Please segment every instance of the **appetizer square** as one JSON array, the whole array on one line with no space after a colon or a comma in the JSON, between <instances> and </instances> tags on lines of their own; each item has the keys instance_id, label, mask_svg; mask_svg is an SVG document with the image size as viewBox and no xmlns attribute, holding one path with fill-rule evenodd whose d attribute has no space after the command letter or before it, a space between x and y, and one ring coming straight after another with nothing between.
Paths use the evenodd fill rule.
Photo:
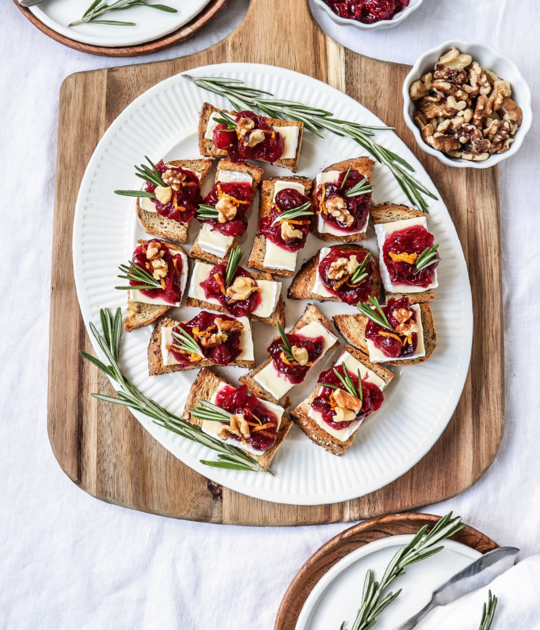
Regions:
<instances>
[{"instance_id":1,"label":"appetizer square","mask_svg":"<svg viewBox=\"0 0 540 630\"><path fill-rule=\"evenodd\" d=\"M127 314L125 321L125 330L129 332L133 330L150 324L163 315L172 308L180 306L186 286L189 268L188 259L183 249L179 246L164 242L158 239L139 240L129 265L121 265L119 270L123 273L119 277L128 281L128 285L115 288L128 291L128 299Z\"/></svg>"},{"instance_id":2,"label":"appetizer square","mask_svg":"<svg viewBox=\"0 0 540 630\"><path fill-rule=\"evenodd\" d=\"M290 430L292 422L284 413L284 409L278 405L258 399L245 385L235 388L208 369L203 367L189 393L183 417L193 424L200 426L205 433L221 438L224 442L240 448L256 458L259 464L267 468Z\"/></svg>"},{"instance_id":3,"label":"appetizer square","mask_svg":"<svg viewBox=\"0 0 540 630\"><path fill-rule=\"evenodd\" d=\"M264 363L247 375L240 378L240 382L245 383L260 397L276 403L288 393L295 385L303 382L307 373L315 363L321 359L328 351L339 346L338 338L334 335L330 324L323 315L315 306L308 304L304 313L290 332L286 334L281 326L277 326L281 336L276 337L268 348L270 356Z\"/></svg>"},{"instance_id":4,"label":"appetizer square","mask_svg":"<svg viewBox=\"0 0 540 630\"><path fill-rule=\"evenodd\" d=\"M274 281L271 275L267 273L251 273L239 265L243 252L237 248L231 252L230 260L214 265L198 261L195 262L188 290L186 305L209 309L231 314L235 317L248 316L270 324L276 326L278 322L284 323L284 303L281 293L282 283Z\"/></svg>"},{"instance_id":5,"label":"appetizer square","mask_svg":"<svg viewBox=\"0 0 540 630\"><path fill-rule=\"evenodd\" d=\"M264 174L263 170L251 163L235 164L227 160L222 160L218 165L215 183L209 193L204 199L204 204L199 207L197 218L202 224L199 234L188 256L212 263L218 263L227 257L231 249L237 246L248 225L247 215L250 210L254 196Z\"/></svg>"},{"instance_id":6,"label":"appetizer square","mask_svg":"<svg viewBox=\"0 0 540 630\"><path fill-rule=\"evenodd\" d=\"M318 254L306 262L299 271L289 288L287 296L291 299L314 299L320 301L329 301L342 302L353 305L368 301L369 296L380 297L381 281L378 262L374 256L366 249L358 245L350 245L344 244L331 247L323 247Z\"/></svg>"},{"instance_id":7,"label":"appetizer square","mask_svg":"<svg viewBox=\"0 0 540 630\"><path fill-rule=\"evenodd\" d=\"M307 399L291 412L291 416L313 442L321 446L331 453L339 456L348 451L354 440L360 425L373 413L380 409L384 401L383 391L394 377L392 372L381 366L374 365L360 352L350 346L346 346L334 367L320 374L317 387Z\"/></svg>"},{"instance_id":8,"label":"appetizer square","mask_svg":"<svg viewBox=\"0 0 540 630\"><path fill-rule=\"evenodd\" d=\"M310 195L312 183L308 177L275 177L262 182L259 212L259 228L249 260L250 267L286 277L294 275L298 251L304 247L309 233L313 209Z\"/></svg>"},{"instance_id":9,"label":"appetizer square","mask_svg":"<svg viewBox=\"0 0 540 630\"><path fill-rule=\"evenodd\" d=\"M247 317L234 318L227 315L201 311L197 316L185 323L166 317L161 318L157 323L151 336L148 349L149 375L154 375L200 368L215 365L251 368L255 367L251 324Z\"/></svg>"},{"instance_id":10,"label":"appetizer square","mask_svg":"<svg viewBox=\"0 0 540 630\"><path fill-rule=\"evenodd\" d=\"M388 203L373 207L371 212L374 221L379 251L379 259L381 275L384 288L389 297L398 297L406 295L414 302L426 302L434 299L433 289L438 286L437 275L437 267L440 261L433 235L428 231L426 215L419 211Z\"/></svg>"},{"instance_id":11,"label":"appetizer square","mask_svg":"<svg viewBox=\"0 0 540 630\"><path fill-rule=\"evenodd\" d=\"M398 299L390 299L386 306L375 305L371 306L365 305L358 307L363 312L352 315L336 315L333 319L337 329L349 343L368 355L372 362L398 366L419 364L429 359L437 348L437 334L431 308L428 303L414 304L405 296Z\"/></svg>"},{"instance_id":12,"label":"appetizer square","mask_svg":"<svg viewBox=\"0 0 540 630\"><path fill-rule=\"evenodd\" d=\"M233 162L240 162L247 159L268 162L290 169L293 173L297 170L303 134L303 123L269 118L260 116L251 111L238 112L223 110L219 110L210 104L204 103L201 110L198 135L200 154L206 156L229 156Z\"/></svg>"},{"instance_id":13,"label":"appetizer square","mask_svg":"<svg viewBox=\"0 0 540 630\"><path fill-rule=\"evenodd\" d=\"M374 161L366 157L361 157L343 161L330 166L316 177L313 192L313 205L317 214L313 222L313 230L318 237L326 241L351 242L358 242L366 238L366 231L368 226L372 187L369 180Z\"/></svg>"}]
</instances>

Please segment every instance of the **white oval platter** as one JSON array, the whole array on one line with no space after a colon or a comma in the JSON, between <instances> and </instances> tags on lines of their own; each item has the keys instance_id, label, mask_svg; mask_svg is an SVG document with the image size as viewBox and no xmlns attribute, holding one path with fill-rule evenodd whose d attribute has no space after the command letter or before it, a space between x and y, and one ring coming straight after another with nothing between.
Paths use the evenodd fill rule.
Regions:
<instances>
[{"instance_id":1,"label":"white oval platter","mask_svg":"<svg viewBox=\"0 0 540 630\"><path fill-rule=\"evenodd\" d=\"M351 450L339 458L312 444L295 425L271 464L275 475L223 470L206 467L198 461L209 458L209 451L159 427L142 414L135 414L144 427L170 452L198 472L228 488L256 498L288 504L315 505L349 500L373 492L403 475L431 449L447 425L460 398L469 367L473 322L470 284L463 252L455 229L444 203L440 200L431 204L428 220L442 256L433 310L440 343L435 355L424 364L396 369L397 376L385 393L385 405L361 427ZM131 103L108 128L90 160L79 191L74 221L73 244L74 273L80 306L86 326L92 321L99 327L99 308L126 308L126 292L116 290L118 265L130 259L137 239L145 236L137 223L132 199L114 195L113 190L140 188L140 181L134 176L134 165L142 163L146 154L151 160L197 158L197 115L204 100L223 108L231 106L223 99L198 88L179 74L154 86ZM218 75L243 79L247 85L266 90L280 98L299 101L331 111L338 117L372 125L382 125L379 119L353 99L319 81L283 68L251 64L222 64L190 70L194 76ZM181 414L189 389L198 371L148 377L147 348L151 327L123 334L121 362L125 374L140 390L174 413ZM362 149L350 139L327 134L324 140L305 133L298 174L312 177L332 163L363 154ZM374 204L386 201L407 203L402 191L386 168L376 164L373 172ZM409 161L421 182L434 191L433 183L407 146L391 131L377 132L376 141ZM254 322L255 356L258 365L267 357L266 348L276 331L271 326ZM247 260L257 225L258 195L254 202L249 228L240 243ZM321 370L317 370L291 392L294 406L311 392ZM307 303L286 300L286 326L291 327L302 313ZM298 267L320 249L322 243L312 234L299 255ZM317 305L326 316L356 310L351 306L324 302ZM217 370L235 384L244 371L239 368ZM182 307L171 315L185 320L195 315L197 310ZM266 176L291 174L284 169L265 164ZM319 369L327 369L340 353L338 349L324 358ZM197 221L192 222L186 247L189 251L198 231ZM364 244L377 252L372 227ZM283 296L291 280L284 281Z\"/></svg>"}]
</instances>

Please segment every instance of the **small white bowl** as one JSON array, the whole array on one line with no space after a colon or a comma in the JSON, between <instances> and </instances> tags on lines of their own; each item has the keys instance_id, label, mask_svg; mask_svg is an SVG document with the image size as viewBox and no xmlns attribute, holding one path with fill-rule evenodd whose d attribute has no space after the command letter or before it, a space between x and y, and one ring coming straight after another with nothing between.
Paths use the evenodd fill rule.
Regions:
<instances>
[{"instance_id":1,"label":"small white bowl","mask_svg":"<svg viewBox=\"0 0 540 630\"><path fill-rule=\"evenodd\" d=\"M450 40L424 53L416 62L404 81L403 88L404 107L403 111L405 122L414 135L418 145L425 152L434 156L446 165L459 168L466 168L485 169L496 165L515 154L521 146L532 124L531 92L529 86L516 66L511 60L489 45L481 43L467 42L456 40ZM414 121L413 116L417 108L409 93L411 84L428 72L432 72L439 58L452 47L456 48L462 53L470 54L475 62L495 73L501 78L510 82L512 89L512 97L521 108L523 112L523 120L514 137L514 142L508 151L502 154L493 154L486 160L482 162L474 162L459 158L453 158L431 147L423 140L420 130Z\"/></svg>"},{"instance_id":2,"label":"small white bowl","mask_svg":"<svg viewBox=\"0 0 540 630\"><path fill-rule=\"evenodd\" d=\"M322 0L314 0L314 3L319 7L326 11L332 20L338 24L346 26L352 26L362 30L388 29L396 26L408 17L422 5L423 0L410 0L410 5L400 12L396 14L392 20L384 20L371 24L365 24L356 20L341 17L334 13L330 7Z\"/></svg>"}]
</instances>

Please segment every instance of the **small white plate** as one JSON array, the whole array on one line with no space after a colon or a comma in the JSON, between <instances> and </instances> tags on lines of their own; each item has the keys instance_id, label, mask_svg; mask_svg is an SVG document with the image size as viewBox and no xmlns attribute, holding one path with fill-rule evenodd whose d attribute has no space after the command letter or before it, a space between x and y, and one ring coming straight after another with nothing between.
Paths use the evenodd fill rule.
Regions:
<instances>
[{"instance_id":1,"label":"small white plate","mask_svg":"<svg viewBox=\"0 0 540 630\"><path fill-rule=\"evenodd\" d=\"M365 575L368 569L374 571L374 580L380 580L390 560L400 547L411 541L413 534L387 537L368 544L355 550L333 566L316 585L308 597L300 613L295 630L338 630L344 620L346 628L351 629L359 607ZM378 618L376 626L378 630L391 630L408 619L427 604L434 590L458 572L480 557L481 553L463 544L450 540L444 542L444 549L434 556L407 568L405 574L396 580L388 592L403 589L401 594ZM449 606L444 609L436 609L417 626L418 630L426 630L433 627L435 622L448 612Z\"/></svg>"},{"instance_id":2,"label":"small white plate","mask_svg":"<svg viewBox=\"0 0 540 630\"><path fill-rule=\"evenodd\" d=\"M30 8L31 12L42 22L57 33L75 41L91 45L107 47L120 47L137 45L158 39L175 31L190 21L203 10L210 0L151 0L151 4L163 4L177 9L177 13L166 12L142 6L105 14L98 19L135 22L137 26L114 26L98 24L83 24L69 28L69 24L80 19L91 4L92 0L46 0Z\"/></svg>"}]
</instances>

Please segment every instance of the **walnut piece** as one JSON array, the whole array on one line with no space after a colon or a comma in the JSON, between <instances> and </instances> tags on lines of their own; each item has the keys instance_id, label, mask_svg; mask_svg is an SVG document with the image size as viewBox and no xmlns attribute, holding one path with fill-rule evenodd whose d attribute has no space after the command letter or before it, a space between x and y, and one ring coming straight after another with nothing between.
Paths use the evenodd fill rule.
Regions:
<instances>
[{"instance_id":1,"label":"walnut piece","mask_svg":"<svg viewBox=\"0 0 540 630\"><path fill-rule=\"evenodd\" d=\"M338 406L352 411L356 414L361 410L362 406L362 401L358 398L353 396L344 390L339 389L334 391L332 395L332 399Z\"/></svg>"},{"instance_id":2,"label":"walnut piece","mask_svg":"<svg viewBox=\"0 0 540 630\"><path fill-rule=\"evenodd\" d=\"M356 417L356 412L350 410L343 407L334 407L334 416L333 421L336 422L353 421Z\"/></svg>"},{"instance_id":3,"label":"walnut piece","mask_svg":"<svg viewBox=\"0 0 540 630\"><path fill-rule=\"evenodd\" d=\"M176 192L180 191L181 183L186 179L183 173L173 170L168 170L163 173L162 178L165 183Z\"/></svg>"},{"instance_id":4,"label":"walnut piece","mask_svg":"<svg viewBox=\"0 0 540 630\"><path fill-rule=\"evenodd\" d=\"M328 213L333 216L339 221L346 224L348 228L354 222L354 218L349 212L345 200L341 197L334 197L329 200L325 202L325 206Z\"/></svg>"},{"instance_id":5,"label":"walnut piece","mask_svg":"<svg viewBox=\"0 0 540 630\"><path fill-rule=\"evenodd\" d=\"M252 293L259 290L256 281L252 278L238 276L231 286L227 288L226 293L228 297L237 301L241 301L250 297Z\"/></svg>"},{"instance_id":6,"label":"walnut piece","mask_svg":"<svg viewBox=\"0 0 540 630\"><path fill-rule=\"evenodd\" d=\"M303 233L288 222L284 220L281 224L281 235L284 241L289 240L300 238L303 238Z\"/></svg>"},{"instance_id":7,"label":"walnut piece","mask_svg":"<svg viewBox=\"0 0 540 630\"><path fill-rule=\"evenodd\" d=\"M235 320L225 320L218 317L215 321L216 326L220 332L230 334L234 332L243 330L244 327L241 321Z\"/></svg>"},{"instance_id":8,"label":"walnut piece","mask_svg":"<svg viewBox=\"0 0 540 630\"><path fill-rule=\"evenodd\" d=\"M354 255L349 258L339 258L333 262L331 264L328 271L328 277L333 280L338 280L342 278L347 275L351 275L354 271L358 265L358 261L356 255Z\"/></svg>"},{"instance_id":9,"label":"walnut piece","mask_svg":"<svg viewBox=\"0 0 540 630\"><path fill-rule=\"evenodd\" d=\"M161 249L161 243L151 242L147 247L146 255L149 261L162 257L164 252Z\"/></svg>"},{"instance_id":10,"label":"walnut piece","mask_svg":"<svg viewBox=\"0 0 540 630\"><path fill-rule=\"evenodd\" d=\"M161 258L157 258L153 260L152 259L151 264L153 268L153 272L152 274L155 279L159 280L166 277L168 272L168 266L166 261Z\"/></svg>"},{"instance_id":11,"label":"walnut piece","mask_svg":"<svg viewBox=\"0 0 540 630\"><path fill-rule=\"evenodd\" d=\"M457 48L453 47L445 55L441 56L437 65L436 68L439 69L439 65L448 68L456 69L460 70L464 69L472 63L472 57L467 54L461 54Z\"/></svg>"},{"instance_id":12,"label":"walnut piece","mask_svg":"<svg viewBox=\"0 0 540 630\"><path fill-rule=\"evenodd\" d=\"M413 100L418 100L428 95L432 87L432 83L433 75L430 73L424 75L420 80L414 81L410 88L410 95Z\"/></svg>"},{"instance_id":13,"label":"walnut piece","mask_svg":"<svg viewBox=\"0 0 540 630\"><path fill-rule=\"evenodd\" d=\"M229 436L231 434L248 439L250 436L250 430L249 425L243 414L233 414L230 419L230 424L222 426L218 434L221 439L226 440Z\"/></svg>"},{"instance_id":14,"label":"walnut piece","mask_svg":"<svg viewBox=\"0 0 540 630\"><path fill-rule=\"evenodd\" d=\"M467 73L463 69L458 69L442 66L438 66L438 68L433 75L436 80L441 80L459 85L463 85L467 81L468 77Z\"/></svg>"},{"instance_id":15,"label":"walnut piece","mask_svg":"<svg viewBox=\"0 0 540 630\"><path fill-rule=\"evenodd\" d=\"M511 86L509 82L500 79L495 81L493 86L493 90L489 98L492 106L493 111L497 112L501 109L504 99L512 96Z\"/></svg>"},{"instance_id":16,"label":"walnut piece","mask_svg":"<svg viewBox=\"0 0 540 630\"><path fill-rule=\"evenodd\" d=\"M293 356L295 360L299 365L304 366L309 362L309 356L308 351L305 347L292 346L291 351Z\"/></svg>"},{"instance_id":17,"label":"walnut piece","mask_svg":"<svg viewBox=\"0 0 540 630\"><path fill-rule=\"evenodd\" d=\"M199 340L201 344L204 348L213 348L223 344L225 342L226 342L228 337L227 334L221 332L217 332L212 334L199 336Z\"/></svg>"},{"instance_id":18,"label":"walnut piece","mask_svg":"<svg viewBox=\"0 0 540 630\"><path fill-rule=\"evenodd\" d=\"M482 67L476 62L474 62L469 70L469 82L473 91L476 91L476 95L486 96L490 94L492 87L486 74Z\"/></svg>"},{"instance_id":19,"label":"walnut piece","mask_svg":"<svg viewBox=\"0 0 540 630\"><path fill-rule=\"evenodd\" d=\"M245 143L248 147L253 147L260 143L264 141L265 135L263 130L258 129L251 132L248 139Z\"/></svg>"},{"instance_id":20,"label":"walnut piece","mask_svg":"<svg viewBox=\"0 0 540 630\"><path fill-rule=\"evenodd\" d=\"M157 186L155 190L155 195L159 202L165 205L171 201L173 191L171 187L167 186L168 187Z\"/></svg>"},{"instance_id":21,"label":"walnut piece","mask_svg":"<svg viewBox=\"0 0 540 630\"><path fill-rule=\"evenodd\" d=\"M490 153L485 153L479 154L475 152L462 150L463 151L451 151L447 153L452 157L464 159L471 161L483 161L489 158Z\"/></svg>"},{"instance_id":22,"label":"walnut piece","mask_svg":"<svg viewBox=\"0 0 540 630\"><path fill-rule=\"evenodd\" d=\"M517 104L517 103L507 96L502 102L500 109L500 111L503 115L504 120L511 122L513 124L518 126L522 124L523 117L523 113L521 108Z\"/></svg>"},{"instance_id":23,"label":"walnut piece","mask_svg":"<svg viewBox=\"0 0 540 630\"><path fill-rule=\"evenodd\" d=\"M237 123L235 129L237 134L240 138L244 138L255 126L255 124L253 120L247 117L242 117Z\"/></svg>"},{"instance_id":24,"label":"walnut piece","mask_svg":"<svg viewBox=\"0 0 540 630\"><path fill-rule=\"evenodd\" d=\"M225 223L235 218L237 211L237 207L226 195L220 198L215 207L218 212L218 223Z\"/></svg>"}]
</instances>

